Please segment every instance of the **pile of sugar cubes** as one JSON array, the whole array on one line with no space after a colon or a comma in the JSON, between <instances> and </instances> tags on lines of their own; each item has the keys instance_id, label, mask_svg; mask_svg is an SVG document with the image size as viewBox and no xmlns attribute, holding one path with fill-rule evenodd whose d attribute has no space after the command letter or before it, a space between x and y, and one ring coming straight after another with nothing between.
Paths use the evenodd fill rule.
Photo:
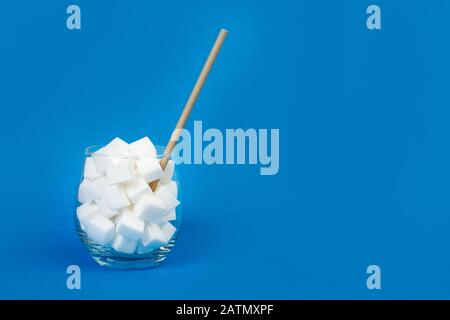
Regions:
<instances>
[{"instance_id":1,"label":"pile of sugar cubes","mask_svg":"<svg viewBox=\"0 0 450 320\"><path fill-rule=\"evenodd\" d=\"M172 180L175 165L171 159L163 172L156 154L156 148L147 136L141 139L129 144L118 137L85 159L83 179L79 187L78 199L81 204L77 209L77 215L81 228L91 240L103 246L109 246L118 252L130 254L135 253L144 254L167 244L175 233L176 229L170 221L176 220L176 208L180 203L177 198L178 194L178 187L176 182ZM148 183L159 179L158 188L153 192Z\"/></svg>"}]
</instances>

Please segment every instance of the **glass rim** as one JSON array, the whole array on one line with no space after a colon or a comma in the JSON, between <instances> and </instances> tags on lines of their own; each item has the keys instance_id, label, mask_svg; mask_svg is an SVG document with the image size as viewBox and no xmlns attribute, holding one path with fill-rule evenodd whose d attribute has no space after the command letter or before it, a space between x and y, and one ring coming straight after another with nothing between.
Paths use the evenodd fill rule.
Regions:
<instances>
[{"instance_id":1,"label":"glass rim","mask_svg":"<svg viewBox=\"0 0 450 320\"><path fill-rule=\"evenodd\" d=\"M160 159L165 157L169 157L170 159L170 154L166 154L164 153L165 149L165 147L157 145L155 145L155 146L157 153L154 155L127 155L113 154L109 154L98 152L101 148L105 147L106 145L99 144L97 145L91 145L85 148L85 156L88 157L98 156L108 158L108 157L118 159L140 159L144 158L155 159Z\"/></svg>"}]
</instances>

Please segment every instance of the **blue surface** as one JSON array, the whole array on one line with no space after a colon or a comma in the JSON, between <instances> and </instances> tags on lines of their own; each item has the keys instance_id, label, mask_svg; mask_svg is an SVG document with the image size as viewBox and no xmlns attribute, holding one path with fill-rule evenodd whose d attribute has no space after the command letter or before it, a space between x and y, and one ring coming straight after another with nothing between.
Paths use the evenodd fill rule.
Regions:
<instances>
[{"instance_id":1,"label":"blue surface","mask_svg":"<svg viewBox=\"0 0 450 320\"><path fill-rule=\"evenodd\" d=\"M68 31L65 24L67 1L4 1L0 11L0 93L1 185L0 298L254 298L449 298L450 271L450 116L448 88L449 63L450 7L449 1L376 1L382 8L382 31L369 31L365 24L368 1L75 1L82 9L82 31ZM181 239L165 263L157 269L138 271L113 271L96 266L78 240L73 224L74 199L82 166L84 146L106 142L118 135L129 141L147 135L160 144L165 144L177 115L184 104L220 27L229 28L229 35L192 114L187 128L192 128L192 120L202 120L204 128L280 128L280 174L261 177L257 166L226 166L184 165L180 169L184 199L184 224ZM82 269L82 291L66 290L66 266L77 263ZM366 289L366 266L376 264L382 268L382 291Z\"/></svg>"}]
</instances>

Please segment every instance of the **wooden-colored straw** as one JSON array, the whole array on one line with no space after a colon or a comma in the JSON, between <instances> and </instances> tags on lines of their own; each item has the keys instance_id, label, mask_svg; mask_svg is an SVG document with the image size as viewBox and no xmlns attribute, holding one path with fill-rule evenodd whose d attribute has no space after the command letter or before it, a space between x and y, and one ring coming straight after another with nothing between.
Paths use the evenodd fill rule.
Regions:
<instances>
[{"instance_id":1,"label":"wooden-colored straw","mask_svg":"<svg viewBox=\"0 0 450 320\"><path fill-rule=\"evenodd\" d=\"M179 118L175 128L168 143L165 148L164 153L165 156L160 160L160 164L163 170L164 170L168 162L169 158L168 156L172 153L173 149L177 143L181 133L181 129L183 129L197 99L207 77L216 58L227 35L228 31L224 29L221 29L200 74L194 87ZM150 183L150 186L154 192L160 180L157 180Z\"/></svg>"}]
</instances>

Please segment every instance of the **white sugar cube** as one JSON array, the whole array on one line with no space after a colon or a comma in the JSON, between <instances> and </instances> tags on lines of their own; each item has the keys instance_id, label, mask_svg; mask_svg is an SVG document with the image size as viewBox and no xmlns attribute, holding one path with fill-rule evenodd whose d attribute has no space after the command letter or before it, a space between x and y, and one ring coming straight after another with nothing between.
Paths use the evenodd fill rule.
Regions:
<instances>
[{"instance_id":1,"label":"white sugar cube","mask_svg":"<svg viewBox=\"0 0 450 320\"><path fill-rule=\"evenodd\" d=\"M169 222L161 226L161 229L165 236L167 242L169 242L175 233L176 232L176 228L170 223Z\"/></svg>"},{"instance_id":2,"label":"white sugar cube","mask_svg":"<svg viewBox=\"0 0 450 320\"><path fill-rule=\"evenodd\" d=\"M167 211L171 210L177 207L180 203L177 199L164 185L161 184L160 183L154 193L156 197L163 201L166 207Z\"/></svg>"},{"instance_id":3,"label":"white sugar cube","mask_svg":"<svg viewBox=\"0 0 450 320\"><path fill-rule=\"evenodd\" d=\"M159 162L157 158L141 158L137 160L136 159L136 163L137 173L141 176L147 181L145 182L151 182L155 180L159 179L164 175Z\"/></svg>"},{"instance_id":4,"label":"white sugar cube","mask_svg":"<svg viewBox=\"0 0 450 320\"><path fill-rule=\"evenodd\" d=\"M174 162L173 160L169 160L164 171L163 176L160 181L161 181L161 183L165 184L170 182L173 176L174 172Z\"/></svg>"},{"instance_id":5,"label":"white sugar cube","mask_svg":"<svg viewBox=\"0 0 450 320\"><path fill-rule=\"evenodd\" d=\"M99 209L100 213L101 214L107 218L109 219L117 215L120 212L117 210L112 210L107 203L104 197L99 197L95 202Z\"/></svg>"},{"instance_id":6,"label":"white sugar cube","mask_svg":"<svg viewBox=\"0 0 450 320\"><path fill-rule=\"evenodd\" d=\"M129 150L131 151L132 155L137 156L151 156L156 155L156 148L148 137L144 137L144 138L138 140L128 145Z\"/></svg>"},{"instance_id":7,"label":"white sugar cube","mask_svg":"<svg viewBox=\"0 0 450 320\"><path fill-rule=\"evenodd\" d=\"M135 174L134 170L131 165L127 164L126 164L118 166L107 168L106 171L106 176L110 184L115 184L127 182L132 180L135 179Z\"/></svg>"},{"instance_id":8,"label":"white sugar cube","mask_svg":"<svg viewBox=\"0 0 450 320\"><path fill-rule=\"evenodd\" d=\"M76 209L77 216L80 222L80 224L86 225L89 220L90 219L94 216L98 214L99 214L99 209L95 204L91 203L84 203Z\"/></svg>"},{"instance_id":9,"label":"white sugar cube","mask_svg":"<svg viewBox=\"0 0 450 320\"><path fill-rule=\"evenodd\" d=\"M100 174L103 174L108 168L119 165L122 163L122 156L117 154L117 152L111 148L107 146L106 146L93 153L92 157L91 157L94 163L97 170Z\"/></svg>"},{"instance_id":10,"label":"white sugar cube","mask_svg":"<svg viewBox=\"0 0 450 320\"><path fill-rule=\"evenodd\" d=\"M111 152L117 155L124 156L131 156L131 153L129 149L129 145L124 141L121 139L117 137L110 142L107 146L111 151Z\"/></svg>"},{"instance_id":11,"label":"white sugar cube","mask_svg":"<svg viewBox=\"0 0 450 320\"><path fill-rule=\"evenodd\" d=\"M116 232L130 239L134 240L138 240L141 236L144 231L145 223L137 218L130 209L130 213L124 213L117 222L116 228Z\"/></svg>"},{"instance_id":12,"label":"white sugar cube","mask_svg":"<svg viewBox=\"0 0 450 320\"><path fill-rule=\"evenodd\" d=\"M115 225L117 225L118 222L124 214L134 214L133 211L128 208L130 207L126 207L121 210L119 210L119 212L112 220Z\"/></svg>"},{"instance_id":13,"label":"white sugar cube","mask_svg":"<svg viewBox=\"0 0 450 320\"><path fill-rule=\"evenodd\" d=\"M115 251L130 254L134 253L136 250L137 245L138 241L136 240L130 239L121 235L122 234L116 234L116 235L112 243L112 246Z\"/></svg>"},{"instance_id":14,"label":"white sugar cube","mask_svg":"<svg viewBox=\"0 0 450 320\"><path fill-rule=\"evenodd\" d=\"M106 190L103 195L109 207L113 210L117 210L121 209L130 205L130 201L122 187L121 187L117 185L110 185Z\"/></svg>"},{"instance_id":15,"label":"white sugar cube","mask_svg":"<svg viewBox=\"0 0 450 320\"><path fill-rule=\"evenodd\" d=\"M152 223L146 225L144 232L141 237L141 241L144 247L158 248L164 245L168 242L166 237L164 233L161 228L157 225Z\"/></svg>"},{"instance_id":16,"label":"white sugar cube","mask_svg":"<svg viewBox=\"0 0 450 320\"><path fill-rule=\"evenodd\" d=\"M92 183L87 179L83 179L79 187L78 196L78 201L81 203L85 203L90 202L96 199L97 194L95 192L92 188Z\"/></svg>"},{"instance_id":17,"label":"white sugar cube","mask_svg":"<svg viewBox=\"0 0 450 320\"><path fill-rule=\"evenodd\" d=\"M164 183L163 185L176 199L178 196L178 187L176 182L171 180L167 183Z\"/></svg>"},{"instance_id":18,"label":"white sugar cube","mask_svg":"<svg viewBox=\"0 0 450 320\"><path fill-rule=\"evenodd\" d=\"M154 222L160 226L161 226L167 223L167 222L176 220L176 209L172 209L174 210L171 210L167 213L162 216L159 220Z\"/></svg>"},{"instance_id":19,"label":"white sugar cube","mask_svg":"<svg viewBox=\"0 0 450 320\"><path fill-rule=\"evenodd\" d=\"M91 157L87 157L85 161L84 172L83 177L92 180L95 179L99 178L103 175L98 172L93 160Z\"/></svg>"},{"instance_id":20,"label":"white sugar cube","mask_svg":"<svg viewBox=\"0 0 450 320\"><path fill-rule=\"evenodd\" d=\"M127 207L126 207L120 210L119 213L113 220L115 220L115 224L117 224L118 220L124 215L131 214L131 215L135 215L133 210L131 206Z\"/></svg>"},{"instance_id":21,"label":"white sugar cube","mask_svg":"<svg viewBox=\"0 0 450 320\"><path fill-rule=\"evenodd\" d=\"M103 195L109 187L109 184L106 178L105 177L101 177L101 178L91 181L90 186L91 191L95 194L94 195L95 199L96 199Z\"/></svg>"},{"instance_id":22,"label":"white sugar cube","mask_svg":"<svg viewBox=\"0 0 450 320\"><path fill-rule=\"evenodd\" d=\"M138 178L130 182L125 185L125 190L132 203L137 203L141 196L145 194L152 194L153 192L148 184L143 177L139 177Z\"/></svg>"},{"instance_id":23,"label":"white sugar cube","mask_svg":"<svg viewBox=\"0 0 450 320\"><path fill-rule=\"evenodd\" d=\"M103 174L107 168L119 165L123 163L124 157L128 157L132 155L130 151L126 142L119 138L115 138L109 143L105 146L93 153L92 158L96 168L99 173Z\"/></svg>"},{"instance_id":24,"label":"white sugar cube","mask_svg":"<svg viewBox=\"0 0 450 320\"><path fill-rule=\"evenodd\" d=\"M169 211L169 213L167 213L164 217L166 221L172 221L176 220L176 209L172 209L174 210Z\"/></svg>"},{"instance_id":25,"label":"white sugar cube","mask_svg":"<svg viewBox=\"0 0 450 320\"><path fill-rule=\"evenodd\" d=\"M145 254L149 253L154 250L156 249L150 246L146 247L141 243L143 242L139 241L137 247L136 252L139 254Z\"/></svg>"},{"instance_id":26,"label":"white sugar cube","mask_svg":"<svg viewBox=\"0 0 450 320\"><path fill-rule=\"evenodd\" d=\"M90 239L97 243L101 245L106 245L110 243L113 239L115 234L115 226L109 219L99 214L91 218L87 223L87 234Z\"/></svg>"},{"instance_id":27,"label":"white sugar cube","mask_svg":"<svg viewBox=\"0 0 450 320\"><path fill-rule=\"evenodd\" d=\"M134 206L134 212L137 218L148 222L159 221L163 215L167 210L167 209L163 202L159 199L153 195L144 194L140 199Z\"/></svg>"}]
</instances>

